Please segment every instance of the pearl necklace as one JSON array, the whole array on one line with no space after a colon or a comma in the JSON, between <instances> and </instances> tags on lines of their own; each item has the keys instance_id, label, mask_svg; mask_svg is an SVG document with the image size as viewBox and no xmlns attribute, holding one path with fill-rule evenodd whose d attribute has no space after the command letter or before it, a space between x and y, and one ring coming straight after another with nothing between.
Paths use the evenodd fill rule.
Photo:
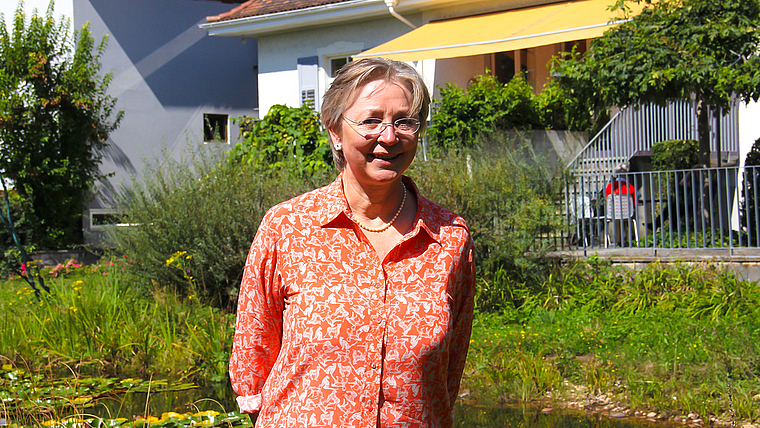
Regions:
<instances>
[{"instance_id":1,"label":"pearl necklace","mask_svg":"<svg viewBox=\"0 0 760 428\"><path fill-rule=\"evenodd\" d=\"M367 231L376 233L385 231L391 227L397 219L402 211L405 204L407 190L405 186L402 181L403 192L404 192L401 204L393 217L390 222L378 228L372 228L364 225L356 219L352 212L351 216L355 223L361 228Z\"/></svg>"}]
</instances>

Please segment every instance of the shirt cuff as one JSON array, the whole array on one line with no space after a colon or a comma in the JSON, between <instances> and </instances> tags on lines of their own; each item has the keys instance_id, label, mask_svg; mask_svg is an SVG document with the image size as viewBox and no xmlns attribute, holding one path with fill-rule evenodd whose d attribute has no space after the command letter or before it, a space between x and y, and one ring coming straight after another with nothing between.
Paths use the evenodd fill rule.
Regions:
<instances>
[{"instance_id":1,"label":"shirt cuff","mask_svg":"<svg viewBox=\"0 0 760 428\"><path fill-rule=\"evenodd\" d=\"M250 396L237 396L236 399L238 405L241 413L251 413L255 412L260 411L262 403L262 399L261 394L257 394Z\"/></svg>"}]
</instances>

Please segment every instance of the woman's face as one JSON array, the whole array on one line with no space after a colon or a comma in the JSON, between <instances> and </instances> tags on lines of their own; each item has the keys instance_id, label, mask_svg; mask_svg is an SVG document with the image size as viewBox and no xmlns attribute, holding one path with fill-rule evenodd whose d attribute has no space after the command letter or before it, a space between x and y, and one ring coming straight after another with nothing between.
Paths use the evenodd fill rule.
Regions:
<instances>
[{"instance_id":1,"label":"woman's face","mask_svg":"<svg viewBox=\"0 0 760 428\"><path fill-rule=\"evenodd\" d=\"M387 126L379 135L367 135L346 120L341 119L336 128L329 130L332 141L341 143L346 163L343 178L354 181L365 189L393 183L398 180L414 159L417 146L417 133L398 133L392 125ZM380 119L385 123L391 123L400 118L409 117L411 105L411 92L398 82L379 80L374 80L358 88L355 100L343 113L343 117L354 122L361 122L367 119Z\"/></svg>"}]
</instances>

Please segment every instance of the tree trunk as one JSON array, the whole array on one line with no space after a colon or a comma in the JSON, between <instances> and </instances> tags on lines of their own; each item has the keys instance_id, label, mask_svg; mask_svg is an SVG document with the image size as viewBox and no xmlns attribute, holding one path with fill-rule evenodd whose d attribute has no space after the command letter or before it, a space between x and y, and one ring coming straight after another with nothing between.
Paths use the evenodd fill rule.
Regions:
<instances>
[{"instance_id":1,"label":"tree trunk","mask_svg":"<svg viewBox=\"0 0 760 428\"><path fill-rule=\"evenodd\" d=\"M699 163L710 167L710 157L711 153L710 146L710 133L709 108L703 99L698 99L697 109L698 111L698 119L697 123L698 131L699 155Z\"/></svg>"}]
</instances>

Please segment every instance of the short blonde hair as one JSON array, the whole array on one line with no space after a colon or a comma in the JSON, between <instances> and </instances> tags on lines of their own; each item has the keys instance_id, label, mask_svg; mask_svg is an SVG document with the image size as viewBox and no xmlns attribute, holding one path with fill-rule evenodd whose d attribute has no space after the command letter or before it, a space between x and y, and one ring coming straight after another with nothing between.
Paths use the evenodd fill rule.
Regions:
<instances>
[{"instance_id":1,"label":"short blonde hair","mask_svg":"<svg viewBox=\"0 0 760 428\"><path fill-rule=\"evenodd\" d=\"M326 128L332 130L337 130L344 112L354 101L357 94L357 89L372 81L381 80L400 83L410 91L412 98L410 116L418 119L421 125L418 135L424 134L430 103L430 97L429 92L418 72L412 67L405 63L381 58L367 58L350 62L341 68L337 76L324 96L321 111L321 119ZM337 169L342 170L345 166L345 158L342 151L336 151L333 144L331 144L334 162Z\"/></svg>"}]
</instances>

